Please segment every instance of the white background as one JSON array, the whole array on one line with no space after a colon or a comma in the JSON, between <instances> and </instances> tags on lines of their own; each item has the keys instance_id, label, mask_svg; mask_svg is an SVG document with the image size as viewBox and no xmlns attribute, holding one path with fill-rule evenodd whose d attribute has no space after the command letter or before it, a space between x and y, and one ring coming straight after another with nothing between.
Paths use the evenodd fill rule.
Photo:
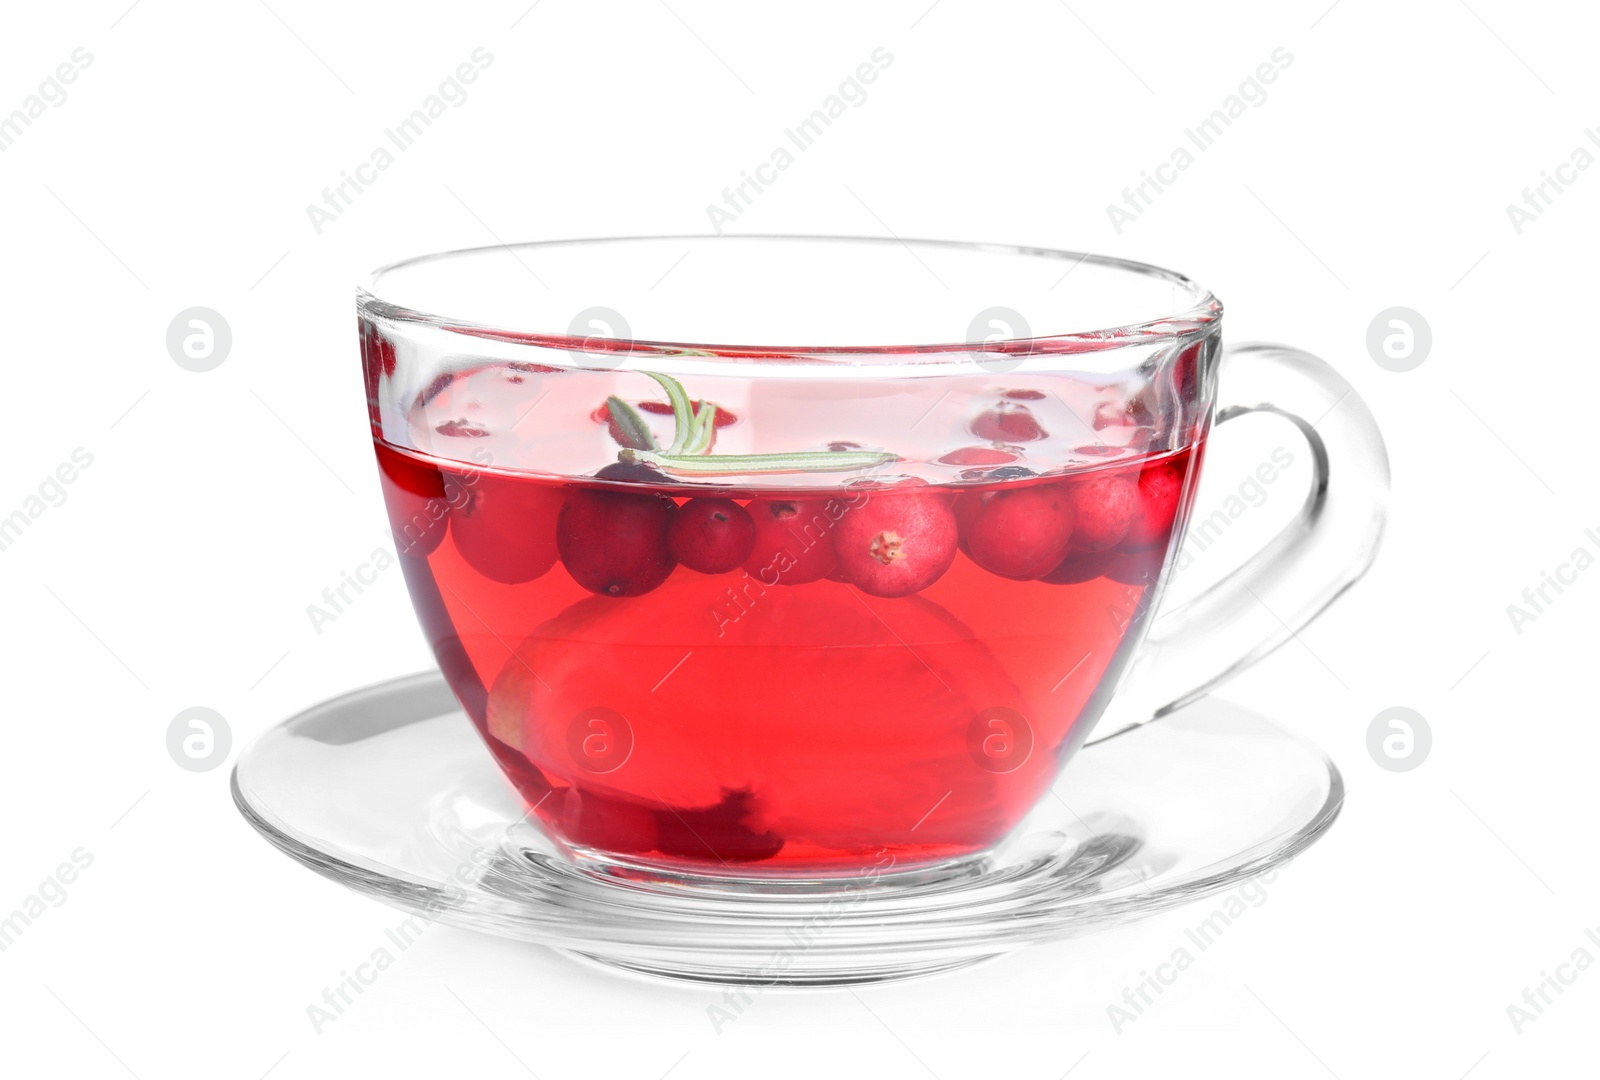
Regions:
<instances>
[{"instance_id":1,"label":"white background","mask_svg":"<svg viewBox=\"0 0 1600 1080\"><path fill-rule=\"evenodd\" d=\"M1591 695L1600 571L1586 573L1518 635L1505 610L1600 527L1589 440L1597 392L1591 320L1600 169L1585 173L1519 236L1504 209L1582 143L1596 113L1595 18L1577 5L1450 0L1118 5L1103 0L773 5L651 0L430 5L120 1L11 7L0 42L0 114L17 106L78 46L94 56L68 93L0 154L6 417L0 517L18 508L78 446L94 461L0 558L8 727L0 759L0 913L25 900L77 848L94 862L0 957L0 1059L7 1073L158 1077L414 1075L695 1077L857 1075L1054 1078L1205 1076L1478 1078L1592 1074L1600 970L1591 969L1518 1035L1505 1010L1600 927L1600 879L1593 862L1597 729ZM304 609L384 540L356 356L351 284L371 266L408 254L506 239L708 231L705 209L880 45L895 58L869 93L733 228L1005 240L1126 255L1193 273L1228 303L1228 337L1286 340L1330 358L1368 401L1388 436L1394 471L1392 526L1376 570L1301 637L1227 688L1227 695L1304 732L1338 760L1351 789L1341 821L1152 1007L1119 1035L1105 1011L1210 908L1190 908L1085 941L1038 948L944 979L859 993L769 994L719 1035L706 1016L718 994L617 979L532 947L436 927L320 1035L305 1008L378 946L400 915L296 867L255 837L229 804L226 768L190 774L167 756L167 723L193 704L221 711L240 746L293 710L430 662L395 571L318 636ZM320 236L304 211L480 45L495 59L455 107ZM1280 45L1294 57L1268 95L1119 236L1105 211ZM1435 734L1431 756L1409 774L1380 770L1364 746L1371 717L1395 704L1420 710ZM227 361L205 375L179 369L164 347L168 321L195 304L221 311L235 336ZM1364 346L1368 322L1394 304L1416 308L1433 326L1433 352L1411 373L1383 371ZM1263 452L1259 444L1211 463L1210 493L1232 488Z\"/></svg>"}]
</instances>

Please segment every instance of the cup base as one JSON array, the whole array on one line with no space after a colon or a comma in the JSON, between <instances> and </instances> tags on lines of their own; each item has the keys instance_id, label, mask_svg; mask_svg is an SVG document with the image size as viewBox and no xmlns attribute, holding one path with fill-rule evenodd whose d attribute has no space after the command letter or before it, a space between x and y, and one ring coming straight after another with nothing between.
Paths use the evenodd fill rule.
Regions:
<instances>
[{"instance_id":1,"label":"cup base","mask_svg":"<svg viewBox=\"0 0 1600 1080\"><path fill-rule=\"evenodd\" d=\"M838 988L928 978L955 972L998 957L1000 953L985 954L951 961L923 963L911 961L899 966L880 964L854 969L850 968L797 973L780 979L753 977L743 971L731 970L721 965L689 966L679 963L669 967L659 967L606 955L599 955L566 949L555 950L581 963L598 967L610 973L653 980L686 981L707 985L794 989L817 988Z\"/></svg>"},{"instance_id":2,"label":"cup base","mask_svg":"<svg viewBox=\"0 0 1600 1080\"><path fill-rule=\"evenodd\" d=\"M1343 785L1336 768L1317 748L1264 719L1214 696L1080 750L1038 808L995 849L981 856L858 877L801 879L687 873L559 847L537 827L435 672L385 682L323 703L269 730L242 754L232 776L235 803L252 826L292 858L356 890L413 913L416 918L544 944L613 970L703 983L760 987L840 986L945 973L1022 946L1143 917L1228 888L1298 855L1330 826L1342 805Z\"/></svg>"}]
</instances>

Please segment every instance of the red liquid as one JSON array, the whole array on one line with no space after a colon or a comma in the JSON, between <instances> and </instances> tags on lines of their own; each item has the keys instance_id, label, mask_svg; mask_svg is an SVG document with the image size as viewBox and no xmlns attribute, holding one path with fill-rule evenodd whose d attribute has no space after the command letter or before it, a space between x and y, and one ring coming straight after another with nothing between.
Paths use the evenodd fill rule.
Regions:
<instances>
[{"instance_id":1,"label":"red liquid","mask_svg":"<svg viewBox=\"0 0 1600 1080\"><path fill-rule=\"evenodd\" d=\"M856 872L890 857L900 867L979 852L996 842L1030 810L1092 725L1148 615L1145 596L1161 575L1197 453L1192 448L1091 471L978 485L740 492L479 472L377 443L380 468L408 586L442 669L495 756L549 831L573 846L700 870ZM748 568L708 574L673 563L657 532L695 495L732 498L759 522L779 500L819 507L781 530L780 559L754 554ZM694 533L708 559L738 542Z\"/></svg>"}]
</instances>

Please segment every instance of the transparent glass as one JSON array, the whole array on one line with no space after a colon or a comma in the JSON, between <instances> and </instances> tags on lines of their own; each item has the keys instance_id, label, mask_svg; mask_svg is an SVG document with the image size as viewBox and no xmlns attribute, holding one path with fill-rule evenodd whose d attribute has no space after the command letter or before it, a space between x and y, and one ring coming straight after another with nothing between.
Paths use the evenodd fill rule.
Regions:
<instances>
[{"instance_id":1,"label":"transparent glass","mask_svg":"<svg viewBox=\"0 0 1600 1080\"><path fill-rule=\"evenodd\" d=\"M1331 826L1342 806L1344 788L1339 773L1318 749L1279 726L1210 695L1118 738L1084 748L1047 797L993 853L952 866L919 870L874 865L872 874L836 881L729 881L700 874L645 873L607 860L576 860L531 821L526 802L502 780L438 673L424 673L361 689L319 704L263 733L240 758L231 783L235 802L249 823L288 856L347 887L418 915L395 928L406 941L433 921L562 949L622 970L721 985L801 987L856 984L946 972L1020 947L1118 925L1231 889L1268 889L1275 869L1302 852Z\"/></svg>"},{"instance_id":2,"label":"transparent glass","mask_svg":"<svg viewBox=\"0 0 1600 1080\"><path fill-rule=\"evenodd\" d=\"M1220 349L1221 304L1193 281L1157 268L1090 255L989 245L829 237L682 237L525 244L428 256L379 270L358 298L369 416L395 542L417 613L449 685L501 768L557 847L580 864L706 880L838 881L973 865L1021 824L1094 728L1111 734L1171 710L1287 640L1370 565L1382 525L1388 466L1371 414L1329 366L1274 345ZM1159 608L1213 425L1259 409L1287 415L1311 443L1317 476L1300 515L1269 547L1203 595L1171 612Z\"/></svg>"}]
</instances>

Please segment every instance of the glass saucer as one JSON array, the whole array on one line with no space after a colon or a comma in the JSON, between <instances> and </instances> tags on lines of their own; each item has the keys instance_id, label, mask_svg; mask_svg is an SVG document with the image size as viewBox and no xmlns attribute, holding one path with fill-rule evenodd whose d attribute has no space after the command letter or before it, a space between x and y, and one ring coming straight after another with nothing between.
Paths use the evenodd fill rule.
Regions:
<instances>
[{"instance_id":1,"label":"glass saucer","mask_svg":"<svg viewBox=\"0 0 1600 1080\"><path fill-rule=\"evenodd\" d=\"M1337 769L1316 747L1263 718L1213 696L1083 748L1031 816L996 851L955 864L858 880L799 881L676 876L575 856L547 838L498 769L437 672L387 681L317 705L269 730L241 755L232 778L234 801L251 825L293 859L364 894L446 924L545 944L630 971L705 982L769 986L839 985L931 974L964 966L1015 948L1145 916L1222 890L1295 857L1330 826L1342 805L1343 785Z\"/></svg>"}]
</instances>

